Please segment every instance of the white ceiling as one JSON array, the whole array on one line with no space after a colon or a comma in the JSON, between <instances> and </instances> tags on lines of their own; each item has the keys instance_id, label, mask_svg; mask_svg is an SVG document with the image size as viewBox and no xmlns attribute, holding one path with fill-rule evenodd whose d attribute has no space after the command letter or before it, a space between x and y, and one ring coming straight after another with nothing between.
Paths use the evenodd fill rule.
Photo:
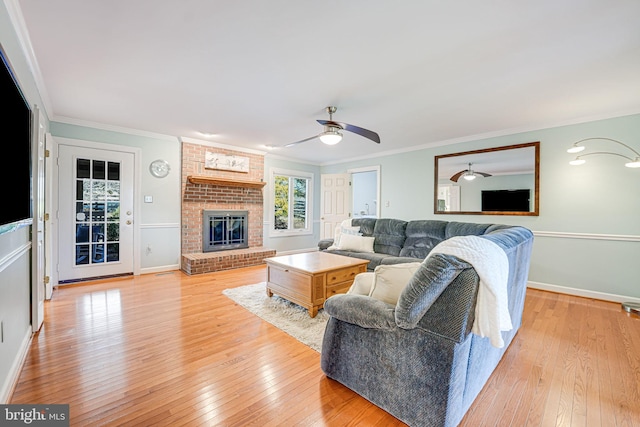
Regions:
<instances>
[{"instance_id":1,"label":"white ceiling","mask_svg":"<svg viewBox=\"0 0 640 427\"><path fill-rule=\"evenodd\" d=\"M47 112L53 120L94 123L263 150L265 145L283 145L321 133L322 128L315 120L329 118L323 109L330 104L339 107L333 119L379 132L381 145L347 132L341 144L329 147L316 140L277 150L276 154L317 164L426 146L640 112L640 0L547 0L526 2L507 0L324 1L102 0L19 0L46 93ZM216 134L208 139L198 132Z\"/></svg>"}]
</instances>

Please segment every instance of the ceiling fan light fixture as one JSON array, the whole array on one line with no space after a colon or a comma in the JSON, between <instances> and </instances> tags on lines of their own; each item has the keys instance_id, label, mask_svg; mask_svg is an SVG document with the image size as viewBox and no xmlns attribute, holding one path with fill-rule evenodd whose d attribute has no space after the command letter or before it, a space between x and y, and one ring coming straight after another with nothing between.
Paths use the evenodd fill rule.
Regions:
<instances>
[{"instance_id":1,"label":"ceiling fan light fixture","mask_svg":"<svg viewBox=\"0 0 640 427\"><path fill-rule=\"evenodd\" d=\"M568 149L567 148L567 152L570 153L577 153L582 151L586 148L583 146L581 146L575 145Z\"/></svg>"},{"instance_id":2,"label":"ceiling fan light fixture","mask_svg":"<svg viewBox=\"0 0 640 427\"><path fill-rule=\"evenodd\" d=\"M626 163L625 166L631 168L640 168L640 157L636 157L633 161Z\"/></svg>"},{"instance_id":3,"label":"ceiling fan light fixture","mask_svg":"<svg viewBox=\"0 0 640 427\"><path fill-rule=\"evenodd\" d=\"M468 181L471 181L475 179L476 177L476 175L472 173L467 173L463 175L463 178Z\"/></svg>"},{"instance_id":4,"label":"ceiling fan light fixture","mask_svg":"<svg viewBox=\"0 0 640 427\"><path fill-rule=\"evenodd\" d=\"M342 140L343 135L339 132L334 130L330 130L322 133L319 137L321 141L322 142L327 145L334 145L338 143Z\"/></svg>"}]
</instances>

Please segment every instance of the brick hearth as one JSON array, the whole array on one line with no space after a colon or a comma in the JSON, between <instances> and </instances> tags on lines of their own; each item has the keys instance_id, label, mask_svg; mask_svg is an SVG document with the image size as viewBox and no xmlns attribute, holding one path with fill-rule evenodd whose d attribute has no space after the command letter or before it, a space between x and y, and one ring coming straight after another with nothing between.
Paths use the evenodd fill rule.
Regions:
<instances>
[{"instance_id":1,"label":"brick hearth","mask_svg":"<svg viewBox=\"0 0 640 427\"><path fill-rule=\"evenodd\" d=\"M253 247L255 248L238 249L216 252L186 254L182 256L182 264L181 269L188 274L200 274L262 264L264 258L276 256L276 250L261 247Z\"/></svg>"},{"instance_id":2,"label":"brick hearth","mask_svg":"<svg viewBox=\"0 0 640 427\"><path fill-rule=\"evenodd\" d=\"M262 182L264 174L264 159L263 155L241 152L182 141L182 227L181 246L182 252L181 269L188 274L198 274L262 264L265 258L275 256L275 250L263 247L263 188L254 188L216 183L192 183L186 177L193 176L253 182ZM249 218L248 248L213 252L202 252L202 215L204 210L247 210ZM229 155L249 157L249 173L209 169L205 169L205 156L207 151Z\"/></svg>"}]
</instances>

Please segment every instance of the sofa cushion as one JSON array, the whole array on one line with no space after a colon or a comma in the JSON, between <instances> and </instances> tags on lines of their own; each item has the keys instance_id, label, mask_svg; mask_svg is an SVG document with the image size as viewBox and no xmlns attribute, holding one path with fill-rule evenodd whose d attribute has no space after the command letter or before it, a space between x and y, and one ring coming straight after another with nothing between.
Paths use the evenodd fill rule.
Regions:
<instances>
[{"instance_id":1,"label":"sofa cushion","mask_svg":"<svg viewBox=\"0 0 640 427\"><path fill-rule=\"evenodd\" d=\"M446 229L448 222L444 221L428 220L416 220L408 222L406 229L406 239L399 255L402 257L410 257L424 260L434 246L443 241L445 238Z\"/></svg>"},{"instance_id":2,"label":"sofa cushion","mask_svg":"<svg viewBox=\"0 0 640 427\"><path fill-rule=\"evenodd\" d=\"M343 233L340 238L337 248L343 250L355 252L374 253L374 237L363 236Z\"/></svg>"},{"instance_id":3,"label":"sofa cushion","mask_svg":"<svg viewBox=\"0 0 640 427\"><path fill-rule=\"evenodd\" d=\"M407 223L406 221L386 218L376 220L373 235L375 239L374 249L376 253L386 254L395 256L399 255L404 243L406 237L405 234Z\"/></svg>"},{"instance_id":4,"label":"sofa cushion","mask_svg":"<svg viewBox=\"0 0 640 427\"><path fill-rule=\"evenodd\" d=\"M374 218L353 218L351 222L351 226L360 226L360 232L365 236L373 236L375 225L378 219Z\"/></svg>"},{"instance_id":5,"label":"sofa cushion","mask_svg":"<svg viewBox=\"0 0 640 427\"><path fill-rule=\"evenodd\" d=\"M383 301L389 304L396 305L398 298L413 276L416 271L420 268L422 262L415 262L411 263L407 263L391 265L380 265L374 269L374 275L369 296L376 299Z\"/></svg>"}]
</instances>

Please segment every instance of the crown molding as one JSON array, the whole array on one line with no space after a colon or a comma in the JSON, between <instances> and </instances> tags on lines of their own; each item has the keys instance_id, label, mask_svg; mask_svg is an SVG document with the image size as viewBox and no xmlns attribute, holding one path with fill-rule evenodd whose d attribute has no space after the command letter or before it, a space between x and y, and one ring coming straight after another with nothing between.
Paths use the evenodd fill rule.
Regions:
<instances>
[{"instance_id":1,"label":"crown molding","mask_svg":"<svg viewBox=\"0 0 640 427\"><path fill-rule=\"evenodd\" d=\"M97 129L146 137L171 141L179 142L178 138L174 136L146 131L138 129L109 125L102 123L94 122L62 116L56 116L49 121L60 123L92 128Z\"/></svg>"},{"instance_id":2,"label":"crown molding","mask_svg":"<svg viewBox=\"0 0 640 427\"><path fill-rule=\"evenodd\" d=\"M253 154L265 156L266 152L258 150L237 146L210 141L202 140L183 136L178 139L182 142L218 148Z\"/></svg>"}]
</instances>

